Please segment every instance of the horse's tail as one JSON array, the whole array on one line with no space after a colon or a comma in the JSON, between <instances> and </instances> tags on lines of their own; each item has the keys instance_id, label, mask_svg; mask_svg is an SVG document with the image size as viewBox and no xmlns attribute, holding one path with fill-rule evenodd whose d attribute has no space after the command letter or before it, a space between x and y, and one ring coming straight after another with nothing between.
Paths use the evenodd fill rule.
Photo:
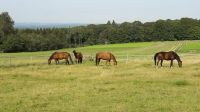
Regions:
<instances>
[{"instance_id":1,"label":"horse's tail","mask_svg":"<svg viewBox=\"0 0 200 112\"><path fill-rule=\"evenodd\" d=\"M117 65L117 62L115 57L112 53L111 55L112 60L113 59L115 65Z\"/></svg>"},{"instance_id":2,"label":"horse's tail","mask_svg":"<svg viewBox=\"0 0 200 112\"><path fill-rule=\"evenodd\" d=\"M154 62L156 66L156 59L159 53L156 53L154 56Z\"/></svg>"},{"instance_id":3,"label":"horse's tail","mask_svg":"<svg viewBox=\"0 0 200 112\"><path fill-rule=\"evenodd\" d=\"M69 58L72 64L73 64L72 58L70 54L69 53Z\"/></svg>"}]
</instances>

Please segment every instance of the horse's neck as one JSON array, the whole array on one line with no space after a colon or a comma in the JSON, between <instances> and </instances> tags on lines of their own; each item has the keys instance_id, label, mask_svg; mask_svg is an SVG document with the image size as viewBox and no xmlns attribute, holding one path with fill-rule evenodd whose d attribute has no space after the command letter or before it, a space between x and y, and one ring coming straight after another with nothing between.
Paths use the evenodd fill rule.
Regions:
<instances>
[{"instance_id":1,"label":"horse's neck","mask_svg":"<svg viewBox=\"0 0 200 112\"><path fill-rule=\"evenodd\" d=\"M176 54L176 59L179 63L181 61L180 57L177 55Z\"/></svg>"},{"instance_id":2,"label":"horse's neck","mask_svg":"<svg viewBox=\"0 0 200 112\"><path fill-rule=\"evenodd\" d=\"M74 52L74 56L77 58L77 54L78 53Z\"/></svg>"},{"instance_id":3,"label":"horse's neck","mask_svg":"<svg viewBox=\"0 0 200 112\"><path fill-rule=\"evenodd\" d=\"M115 63L116 61L116 60L114 56L112 55L111 54L111 58Z\"/></svg>"}]
</instances>

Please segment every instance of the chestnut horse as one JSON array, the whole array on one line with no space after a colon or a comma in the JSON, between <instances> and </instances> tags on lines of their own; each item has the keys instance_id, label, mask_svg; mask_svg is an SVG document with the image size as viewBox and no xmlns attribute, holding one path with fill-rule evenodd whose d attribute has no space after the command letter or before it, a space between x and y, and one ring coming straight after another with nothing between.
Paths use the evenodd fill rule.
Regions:
<instances>
[{"instance_id":1,"label":"chestnut horse","mask_svg":"<svg viewBox=\"0 0 200 112\"><path fill-rule=\"evenodd\" d=\"M176 59L178 63L178 66L181 67L182 67L182 62L180 58L177 54L177 53L173 51L168 51L170 52L159 52L154 55L154 60L156 67L157 65L158 67L159 61L162 68L163 59L164 60L166 60L171 61L170 66L171 68L173 65L173 60L175 60ZM156 64L156 59L158 59L157 63Z\"/></svg>"},{"instance_id":2,"label":"chestnut horse","mask_svg":"<svg viewBox=\"0 0 200 112\"><path fill-rule=\"evenodd\" d=\"M108 52L100 52L96 53L96 66L99 65L101 59L106 60L108 61L105 63L109 62L109 64L112 59L114 63L114 65L117 65L117 62L115 57L112 53Z\"/></svg>"},{"instance_id":3,"label":"chestnut horse","mask_svg":"<svg viewBox=\"0 0 200 112\"><path fill-rule=\"evenodd\" d=\"M81 65L83 58L83 56L81 52L76 52L74 49L73 51L75 58L75 62L79 64L80 63Z\"/></svg>"},{"instance_id":4,"label":"chestnut horse","mask_svg":"<svg viewBox=\"0 0 200 112\"><path fill-rule=\"evenodd\" d=\"M68 57L69 58L72 64L73 64L73 63L70 53L66 52L55 52L49 57L48 62L48 64L51 64L51 60L53 60L54 59L57 65L59 62L59 60L65 59L66 60L66 64L70 64L69 63Z\"/></svg>"}]
</instances>

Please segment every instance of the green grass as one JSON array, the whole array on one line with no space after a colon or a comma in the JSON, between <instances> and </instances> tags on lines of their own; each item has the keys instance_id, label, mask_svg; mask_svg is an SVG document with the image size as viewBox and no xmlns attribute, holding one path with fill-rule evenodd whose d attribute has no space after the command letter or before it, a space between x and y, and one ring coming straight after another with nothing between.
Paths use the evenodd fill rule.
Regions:
<instances>
[{"instance_id":1,"label":"green grass","mask_svg":"<svg viewBox=\"0 0 200 112\"><path fill-rule=\"evenodd\" d=\"M187 41L189 42L185 43L181 49L181 52L185 52L188 53L186 52L195 53L200 53L200 41Z\"/></svg>"},{"instance_id":2,"label":"green grass","mask_svg":"<svg viewBox=\"0 0 200 112\"><path fill-rule=\"evenodd\" d=\"M96 67L95 63L87 60L81 65L64 65L66 64L55 65L53 62L52 65L47 65L47 58L53 51L26 53L0 53L0 112L27 112L101 112L149 112L196 112L200 111L200 64L199 51L197 46L196 51L192 52L184 50L185 45L196 45L196 41L176 41L172 42L159 42L107 45L110 47L103 48L106 46L92 46L77 48L77 51L81 51L86 55L94 54L99 51L112 51L117 55L128 54L137 56L130 56L127 63L124 57L117 56L119 61L118 66L106 66L104 61L101 62L100 66ZM175 60L173 68L169 68L169 62L164 61L164 68L155 68L153 63L152 54L160 50L170 50L176 48L178 43L182 46L178 52L180 54L183 61L183 68L177 68L177 63ZM11 60L11 66L8 61L1 57L8 57L6 56L17 57ZM67 51L71 52L74 49L63 49L60 51ZM34 56L43 56L45 57L35 58ZM29 56L33 56L32 61Z\"/></svg>"}]
</instances>

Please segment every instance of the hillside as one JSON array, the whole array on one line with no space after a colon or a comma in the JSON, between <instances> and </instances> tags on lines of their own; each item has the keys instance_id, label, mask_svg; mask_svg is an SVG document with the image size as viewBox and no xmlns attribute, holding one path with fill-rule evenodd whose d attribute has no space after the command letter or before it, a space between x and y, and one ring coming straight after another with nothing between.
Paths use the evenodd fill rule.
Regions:
<instances>
[{"instance_id":1,"label":"hillside","mask_svg":"<svg viewBox=\"0 0 200 112\"><path fill-rule=\"evenodd\" d=\"M85 56L83 64L66 65L60 61L61 63L56 66L54 62L50 65L47 64L47 58L55 51L35 52L11 53L0 53L0 112L10 112L17 111L22 112L26 111L31 112L53 112L57 111L62 112L78 112L82 111L93 112L107 112L111 111L122 112L132 112L136 111L143 112L149 111L156 112L175 112L179 111L190 112L200 111L199 103L200 95L200 57L200 41L167 41L165 42L148 42L123 44L99 45L76 48L77 51L81 51ZM165 51L172 50L176 50L183 62L183 67L179 68L176 61L174 61L174 67L169 69L169 62L165 61L162 68L156 68L151 57L157 52L162 50ZM105 65L105 61L101 61L100 66L95 66L95 61L88 61L88 56L93 56L100 51L111 51L117 58L118 62L118 66L109 65ZM60 51L67 51L71 53L72 49L61 49Z\"/></svg>"}]
</instances>

